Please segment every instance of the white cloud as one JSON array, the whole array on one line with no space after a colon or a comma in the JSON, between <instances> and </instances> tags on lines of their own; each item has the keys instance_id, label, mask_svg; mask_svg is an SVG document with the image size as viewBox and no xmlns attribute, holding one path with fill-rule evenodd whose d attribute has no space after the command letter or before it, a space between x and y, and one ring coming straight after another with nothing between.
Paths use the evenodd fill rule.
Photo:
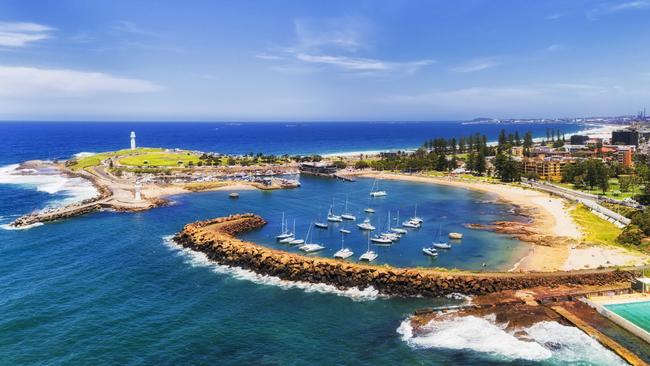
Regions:
<instances>
[{"instance_id":1,"label":"white cloud","mask_svg":"<svg viewBox=\"0 0 650 366\"><path fill-rule=\"evenodd\" d=\"M361 49L366 48L365 39L370 28L368 22L361 18L351 17L338 18L319 20L296 19L294 22L294 29L297 41L296 48L302 51L306 51L321 50L329 48L333 48L350 52L356 52Z\"/></svg>"},{"instance_id":2,"label":"white cloud","mask_svg":"<svg viewBox=\"0 0 650 366\"><path fill-rule=\"evenodd\" d=\"M465 73L476 72L499 66L503 63L496 58L490 57L488 58L482 58L471 60L465 63L451 68L451 71L461 73Z\"/></svg>"},{"instance_id":3,"label":"white cloud","mask_svg":"<svg viewBox=\"0 0 650 366\"><path fill-rule=\"evenodd\" d=\"M264 60L281 60L285 58L283 57L278 55L266 53L259 53L255 55L256 58Z\"/></svg>"},{"instance_id":4,"label":"white cloud","mask_svg":"<svg viewBox=\"0 0 650 366\"><path fill-rule=\"evenodd\" d=\"M405 62L388 62L375 59L322 55L312 55L300 53L296 56L299 60L310 63L315 63L335 66L341 69L349 71L372 72L393 71L414 72L421 68L433 63L433 60L424 60Z\"/></svg>"},{"instance_id":5,"label":"white cloud","mask_svg":"<svg viewBox=\"0 0 650 366\"><path fill-rule=\"evenodd\" d=\"M288 47L277 47L270 53L260 53L254 56L259 59L276 62L271 69L282 72L296 74L327 71L332 69L366 76L392 73L403 74L413 73L436 62L428 59L409 61L391 61L368 57L362 57L358 54L369 49L366 40L371 29L370 24L361 18L344 17L317 21L301 19L294 21L294 27L296 42Z\"/></svg>"},{"instance_id":6,"label":"white cloud","mask_svg":"<svg viewBox=\"0 0 650 366\"><path fill-rule=\"evenodd\" d=\"M601 16L616 13L623 11L628 11L641 10L650 8L650 0L634 0L636 1L631 1L619 3L607 3L601 4L590 10L586 14L587 18L591 20L598 20Z\"/></svg>"},{"instance_id":7,"label":"white cloud","mask_svg":"<svg viewBox=\"0 0 650 366\"><path fill-rule=\"evenodd\" d=\"M118 21L113 27L114 30L121 32L134 34L148 36L154 36L157 35L153 32L142 28L134 22L128 21Z\"/></svg>"},{"instance_id":8,"label":"white cloud","mask_svg":"<svg viewBox=\"0 0 650 366\"><path fill-rule=\"evenodd\" d=\"M159 91L162 87L154 83L144 80L118 77L104 73L79 71L64 69L46 69L31 67L7 66L0 66L0 95L8 97L27 97L50 96L54 97L67 96L82 96L99 93L145 93Z\"/></svg>"},{"instance_id":9,"label":"white cloud","mask_svg":"<svg viewBox=\"0 0 650 366\"><path fill-rule=\"evenodd\" d=\"M564 17L564 14L560 13L553 13L555 14L548 15L546 18L546 19L551 20L556 20L561 18Z\"/></svg>"},{"instance_id":10,"label":"white cloud","mask_svg":"<svg viewBox=\"0 0 650 366\"><path fill-rule=\"evenodd\" d=\"M550 52L554 52L562 50L566 47L560 44L551 44L545 49Z\"/></svg>"},{"instance_id":11,"label":"white cloud","mask_svg":"<svg viewBox=\"0 0 650 366\"><path fill-rule=\"evenodd\" d=\"M22 22L0 22L0 47L23 47L31 43L52 37L51 33L54 29L50 27L36 23Z\"/></svg>"}]
</instances>

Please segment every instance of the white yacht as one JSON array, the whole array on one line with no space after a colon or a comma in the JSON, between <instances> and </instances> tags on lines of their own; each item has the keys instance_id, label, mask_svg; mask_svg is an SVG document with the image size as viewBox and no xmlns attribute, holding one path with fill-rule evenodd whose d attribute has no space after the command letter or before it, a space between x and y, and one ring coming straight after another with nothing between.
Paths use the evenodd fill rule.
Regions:
<instances>
[{"instance_id":1,"label":"white yacht","mask_svg":"<svg viewBox=\"0 0 650 366\"><path fill-rule=\"evenodd\" d=\"M392 230L391 227L391 221L390 210L388 213L388 217L387 222L386 231L382 232L381 236L390 239L391 241L395 241L400 239L400 235Z\"/></svg>"},{"instance_id":2,"label":"white yacht","mask_svg":"<svg viewBox=\"0 0 650 366\"><path fill-rule=\"evenodd\" d=\"M350 234L351 232L351 231L345 228L341 228L339 231L344 234Z\"/></svg>"},{"instance_id":3,"label":"white yacht","mask_svg":"<svg viewBox=\"0 0 650 366\"><path fill-rule=\"evenodd\" d=\"M417 216L417 204L415 205L414 216L409 219L409 221L412 221L417 223L421 225L424 221L423 218Z\"/></svg>"},{"instance_id":4,"label":"white yacht","mask_svg":"<svg viewBox=\"0 0 650 366\"><path fill-rule=\"evenodd\" d=\"M305 239L293 239L292 241L288 242L288 244L293 245L301 245L305 243L305 240L307 237L308 239L311 229L311 224L308 229L308 231L305 237ZM294 228L294 233L295 231L295 226Z\"/></svg>"},{"instance_id":5,"label":"white yacht","mask_svg":"<svg viewBox=\"0 0 650 366\"><path fill-rule=\"evenodd\" d=\"M345 248L344 245L344 237L342 234L341 239L341 249L337 251L334 255L334 258L345 259L351 257L354 253L349 248Z\"/></svg>"},{"instance_id":6,"label":"white yacht","mask_svg":"<svg viewBox=\"0 0 650 366\"><path fill-rule=\"evenodd\" d=\"M346 197L344 212L342 215L340 215L341 218L347 220L352 220L352 221L356 220L356 216L348 212L348 200Z\"/></svg>"},{"instance_id":7,"label":"white yacht","mask_svg":"<svg viewBox=\"0 0 650 366\"><path fill-rule=\"evenodd\" d=\"M364 208L364 212L369 213L375 213L376 211L372 208L369 207L365 209Z\"/></svg>"},{"instance_id":8,"label":"white yacht","mask_svg":"<svg viewBox=\"0 0 650 366\"><path fill-rule=\"evenodd\" d=\"M300 250L305 252L307 253L316 252L324 249L325 247L318 244L312 243L308 244L304 244L299 247Z\"/></svg>"},{"instance_id":9,"label":"white yacht","mask_svg":"<svg viewBox=\"0 0 650 366\"><path fill-rule=\"evenodd\" d=\"M368 238L368 246L367 251L360 256L359 260L362 261L366 261L370 262L376 259L379 256L375 252L370 250L370 241Z\"/></svg>"},{"instance_id":10,"label":"white yacht","mask_svg":"<svg viewBox=\"0 0 650 366\"><path fill-rule=\"evenodd\" d=\"M279 243L286 244L290 243L295 240L295 237L293 236L289 236L291 237L287 237L283 239L281 239L280 238Z\"/></svg>"},{"instance_id":11,"label":"white yacht","mask_svg":"<svg viewBox=\"0 0 650 366\"><path fill-rule=\"evenodd\" d=\"M371 224L370 219L366 218L363 222L363 223L357 225L361 230L365 230L370 231L375 230L375 227Z\"/></svg>"},{"instance_id":12,"label":"white yacht","mask_svg":"<svg viewBox=\"0 0 650 366\"><path fill-rule=\"evenodd\" d=\"M298 249L300 250L307 253L316 252L324 249L324 246L314 243L309 243L299 246ZM308 234L305 240L309 240L310 236L309 237L309 231Z\"/></svg>"},{"instance_id":13,"label":"white yacht","mask_svg":"<svg viewBox=\"0 0 650 366\"><path fill-rule=\"evenodd\" d=\"M402 228L396 227L391 227L390 230L392 232L401 235L407 234L408 231ZM396 220L399 224L399 211L397 211L397 218Z\"/></svg>"},{"instance_id":14,"label":"white yacht","mask_svg":"<svg viewBox=\"0 0 650 366\"><path fill-rule=\"evenodd\" d=\"M293 237L293 233L288 230L288 226L285 220L285 216L283 211L282 216L281 233L275 237L277 238L275 239L281 240L286 239L290 237Z\"/></svg>"},{"instance_id":15,"label":"white yacht","mask_svg":"<svg viewBox=\"0 0 650 366\"><path fill-rule=\"evenodd\" d=\"M436 240L432 243L432 247L439 249L451 249L451 245L441 240L441 226L440 224L438 234Z\"/></svg>"},{"instance_id":16,"label":"white yacht","mask_svg":"<svg viewBox=\"0 0 650 366\"><path fill-rule=\"evenodd\" d=\"M384 190L380 190L376 189L377 181L377 179L374 180L373 185L370 194L371 197L380 197L387 196L387 192Z\"/></svg>"},{"instance_id":17,"label":"white yacht","mask_svg":"<svg viewBox=\"0 0 650 366\"><path fill-rule=\"evenodd\" d=\"M343 220L341 216L333 214L332 209L331 205L327 216L327 221L332 222L342 222Z\"/></svg>"}]
</instances>

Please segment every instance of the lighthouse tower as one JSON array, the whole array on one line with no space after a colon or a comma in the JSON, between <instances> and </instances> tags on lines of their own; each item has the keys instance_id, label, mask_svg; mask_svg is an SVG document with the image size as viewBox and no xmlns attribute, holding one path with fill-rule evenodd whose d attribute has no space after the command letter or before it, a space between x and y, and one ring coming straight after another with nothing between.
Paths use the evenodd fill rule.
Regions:
<instances>
[{"instance_id":1,"label":"lighthouse tower","mask_svg":"<svg viewBox=\"0 0 650 366\"><path fill-rule=\"evenodd\" d=\"M130 135L130 146L131 150L135 150L136 148L136 135L134 131L132 131Z\"/></svg>"}]
</instances>

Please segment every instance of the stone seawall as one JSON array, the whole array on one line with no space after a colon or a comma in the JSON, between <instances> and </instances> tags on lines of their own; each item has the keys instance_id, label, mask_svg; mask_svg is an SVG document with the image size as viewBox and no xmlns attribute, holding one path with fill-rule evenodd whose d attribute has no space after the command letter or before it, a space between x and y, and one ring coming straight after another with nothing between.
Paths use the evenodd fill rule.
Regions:
<instances>
[{"instance_id":1,"label":"stone seawall","mask_svg":"<svg viewBox=\"0 0 650 366\"><path fill-rule=\"evenodd\" d=\"M629 281L639 273L634 270L599 270L541 273L495 273L449 272L438 270L396 268L355 263L327 258L305 256L273 249L237 239L234 235L261 228L267 223L260 217L253 214L241 214L188 224L174 237L174 241L181 246L202 252L210 259L220 264L244 268L260 274L275 276L285 280L328 284L343 288L351 288L356 287L362 289L372 286L381 293L390 295L439 297L452 293L459 293L471 295L485 294L505 290L516 290L537 287L543 287L593 285L604 285Z\"/></svg>"}]
</instances>

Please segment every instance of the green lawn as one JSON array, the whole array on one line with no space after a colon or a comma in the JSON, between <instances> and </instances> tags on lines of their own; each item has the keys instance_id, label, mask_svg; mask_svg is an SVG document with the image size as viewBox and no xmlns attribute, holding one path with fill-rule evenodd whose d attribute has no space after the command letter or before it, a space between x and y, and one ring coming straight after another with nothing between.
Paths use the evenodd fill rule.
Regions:
<instances>
[{"instance_id":1,"label":"green lawn","mask_svg":"<svg viewBox=\"0 0 650 366\"><path fill-rule=\"evenodd\" d=\"M191 162L196 165L199 161L199 156L184 152L173 153L161 152L147 152L149 153L140 154L123 158L119 160L120 164L128 166L150 166L161 167L185 165L189 164Z\"/></svg>"},{"instance_id":2,"label":"green lawn","mask_svg":"<svg viewBox=\"0 0 650 366\"><path fill-rule=\"evenodd\" d=\"M607 221L602 219L589 211L584 205L579 205L572 210L571 211L571 215L576 223L579 225L584 234L584 241L588 243L603 244L611 245L616 244L615 240L621 232L621 230L613 224Z\"/></svg>"},{"instance_id":3,"label":"green lawn","mask_svg":"<svg viewBox=\"0 0 650 366\"><path fill-rule=\"evenodd\" d=\"M609 181L609 188L605 195L607 197L621 200L627 198L633 197L636 195L642 195L644 191L644 187L641 185L636 186L634 189L627 192L620 191L620 186L617 178L611 178ZM573 184L567 183L555 183L558 185L566 188L573 189L596 195L602 195L603 191L597 188L590 191L588 188L577 189Z\"/></svg>"},{"instance_id":4,"label":"green lawn","mask_svg":"<svg viewBox=\"0 0 650 366\"><path fill-rule=\"evenodd\" d=\"M101 161L111 157L120 156L131 154L139 154L157 151L161 151L164 149L156 148L139 148L134 151L129 149L118 150L120 151L99 153L91 156L84 157L77 159L75 163L69 167L73 170L77 170L84 169L88 167L96 166L101 164Z\"/></svg>"}]
</instances>

